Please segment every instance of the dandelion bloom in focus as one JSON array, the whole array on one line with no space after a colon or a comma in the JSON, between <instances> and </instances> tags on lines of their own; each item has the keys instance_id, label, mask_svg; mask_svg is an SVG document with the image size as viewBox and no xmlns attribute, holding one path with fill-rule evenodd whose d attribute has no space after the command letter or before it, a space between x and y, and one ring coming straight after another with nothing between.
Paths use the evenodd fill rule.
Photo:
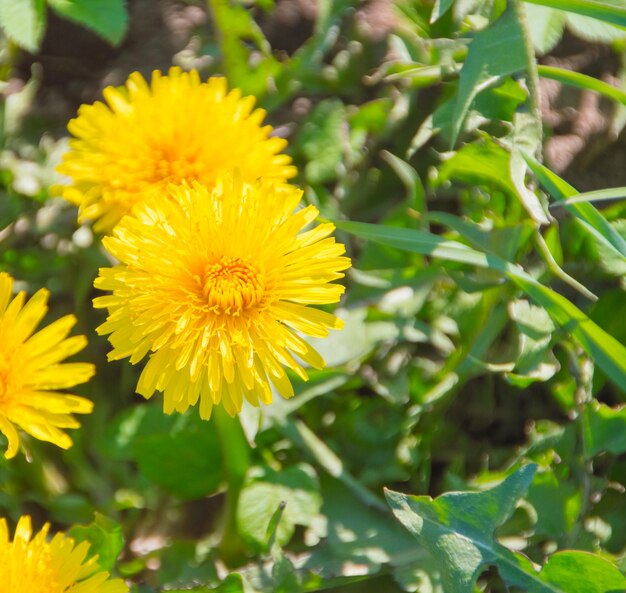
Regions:
<instances>
[{"instance_id":1,"label":"dandelion bloom in focus","mask_svg":"<svg viewBox=\"0 0 626 593\"><path fill-rule=\"evenodd\" d=\"M8 448L4 457L11 458L17 453L20 443L18 428L38 439L51 442L65 449L72 445L72 439L62 430L81 426L72 413L90 413L94 405L87 399L60 391L88 381L94 375L94 365L86 363L60 363L66 358L82 350L87 342L84 336L67 337L76 320L72 314L59 319L42 330L34 333L36 327L47 312L48 291L42 288L26 303L24 291L19 293L12 299L13 279L6 273L0 273L0 430L8 440Z\"/></svg>"},{"instance_id":2,"label":"dandelion bloom in focus","mask_svg":"<svg viewBox=\"0 0 626 593\"><path fill-rule=\"evenodd\" d=\"M112 360L129 357L132 364L151 353L138 381L137 392L148 398L157 390L164 392L164 412L183 411L199 402L200 417L209 419L213 406L221 403L231 416L241 411L244 398L254 405L272 402L270 382L285 399L294 394L285 366L305 380L308 376L301 362L320 369L325 361L299 334L322 337L344 325L338 317L310 306L337 302L345 288L334 283L350 265L343 246L330 237L335 226L325 223L300 233L319 213L312 205L296 211L302 192L288 185L261 180L252 185L226 174L211 190L197 184L168 187L163 195L141 204L115 228L113 236L104 238L105 248L122 263L114 268L102 268L94 286L113 293L93 300L96 307L109 309L109 318L97 331L108 335L113 348L108 358Z\"/></svg>"},{"instance_id":3,"label":"dandelion bloom in focus","mask_svg":"<svg viewBox=\"0 0 626 593\"><path fill-rule=\"evenodd\" d=\"M279 153L287 145L284 139L269 136L272 129L269 125L261 126L266 112L260 109L253 110L255 100L252 96L242 97L238 88L229 92L224 78L213 77L203 84L197 71L183 72L178 68L172 68L166 77L156 70L149 85L138 72L132 73L123 88L108 87L102 92L106 102L80 106L77 118L70 121L67 129L74 137L57 171L71 178L72 184L60 189L64 198L79 206L79 221L95 220L94 229L108 232L133 205L151 192L168 184L194 180L211 187L221 171L238 167L245 181L253 181L262 176L280 181L293 177L296 172L289 156Z\"/></svg>"},{"instance_id":4,"label":"dandelion bloom in focus","mask_svg":"<svg viewBox=\"0 0 626 593\"><path fill-rule=\"evenodd\" d=\"M0 581L2 593L128 593L128 587L119 579L109 579L109 574L99 569L96 556L86 559L90 547L88 541L76 545L72 539L61 533L56 534L48 541L49 523L33 537L30 517L22 516L18 522L13 540L10 541L6 519L0 519Z\"/></svg>"}]
</instances>

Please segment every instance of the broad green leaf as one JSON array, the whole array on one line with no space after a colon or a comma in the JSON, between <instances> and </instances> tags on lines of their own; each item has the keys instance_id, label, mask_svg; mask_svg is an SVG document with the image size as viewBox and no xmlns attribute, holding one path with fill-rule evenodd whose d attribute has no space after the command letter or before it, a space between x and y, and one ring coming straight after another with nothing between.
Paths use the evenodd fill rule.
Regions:
<instances>
[{"instance_id":1,"label":"broad green leaf","mask_svg":"<svg viewBox=\"0 0 626 593\"><path fill-rule=\"evenodd\" d=\"M626 240L618 233L592 204L585 202L565 205L568 212L575 216L592 235L622 256L626 258ZM558 176L528 154L524 154L525 160L541 184L553 198L560 202L572 197L577 196L578 192Z\"/></svg>"},{"instance_id":2,"label":"broad green leaf","mask_svg":"<svg viewBox=\"0 0 626 593\"><path fill-rule=\"evenodd\" d=\"M566 19L566 13L539 5L529 4L525 7L529 33L534 47L538 54L542 55L552 50L561 38L563 34L564 26Z\"/></svg>"},{"instance_id":3,"label":"broad green leaf","mask_svg":"<svg viewBox=\"0 0 626 593\"><path fill-rule=\"evenodd\" d=\"M550 66L538 65L538 73L541 77L552 79L571 86L585 90L590 90L601 94L608 98L612 99L626 105L626 92L619 88L590 76L566 69Z\"/></svg>"},{"instance_id":4,"label":"broad green leaf","mask_svg":"<svg viewBox=\"0 0 626 593\"><path fill-rule=\"evenodd\" d=\"M282 515L275 528L275 539L280 545L284 545L291 539L296 525L309 525L319 513L321 501L317 479L312 468L306 465L299 465L277 472L267 467L254 472L248 477L241 491L237 511L237 521L240 533L248 540L262 547L267 545L271 521L279 505L285 503Z\"/></svg>"},{"instance_id":5,"label":"broad green leaf","mask_svg":"<svg viewBox=\"0 0 626 593\"><path fill-rule=\"evenodd\" d=\"M571 334L618 387L623 389L626 384L626 347L598 326L567 299L534 279L518 266L510 263L494 255L481 252L454 241L448 241L438 236L422 231L390 227L365 223L336 221L336 226L361 238L391 246L411 252L496 270L504 274L539 305L545 308L554 321L563 329Z\"/></svg>"},{"instance_id":6,"label":"broad green leaf","mask_svg":"<svg viewBox=\"0 0 626 593\"><path fill-rule=\"evenodd\" d=\"M125 36L128 26L128 15L125 0L48 0L49 5L59 16L76 22L90 29L113 45L119 45Z\"/></svg>"},{"instance_id":7,"label":"broad green leaf","mask_svg":"<svg viewBox=\"0 0 626 593\"><path fill-rule=\"evenodd\" d=\"M458 95L453 117L452 136L452 144L455 143L462 126L463 121L475 96L482 90L493 84L501 77L523 70L528 67L524 42L524 36L522 28L513 9L510 6L500 18L483 31L479 32L470 44L467 57L460 74Z\"/></svg>"},{"instance_id":8,"label":"broad green leaf","mask_svg":"<svg viewBox=\"0 0 626 593\"><path fill-rule=\"evenodd\" d=\"M224 472L221 454L214 422L208 423L200 419L195 410L185 415L177 414L169 416L164 414L158 405L146 404L138 407L119 425L118 441L116 454L124 453L136 461L142 474L152 482L169 492L183 499L195 499L215 492L224 480Z\"/></svg>"},{"instance_id":9,"label":"broad green leaf","mask_svg":"<svg viewBox=\"0 0 626 593\"><path fill-rule=\"evenodd\" d=\"M585 408L583 419L585 452L590 459L604 450L618 456L626 451L626 408L612 408L603 403L593 401Z\"/></svg>"},{"instance_id":10,"label":"broad green leaf","mask_svg":"<svg viewBox=\"0 0 626 593\"><path fill-rule=\"evenodd\" d=\"M31 52L36 52L42 39L46 23L45 0L0 0L0 26L10 39L25 49Z\"/></svg>"},{"instance_id":11,"label":"broad green leaf","mask_svg":"<svg viewBox=\"0 0 626 593\"><path fill-rule=\"evenodd\" d=\"M606 0L602 1L598 0L525 0L528 2L575 13L595 18L612 24L618 26L626 28L626 8L620 0L617 0L613 3Z\"/></svg>"},{"instance_id":12,"label":"broad green leaf","mask_svg":"<svg viewBox=\"0 0 626 593\"><path fill-rule=\"evenodd\" d=\"M556 553L550 557L541 572L541 576L548 582L559 587L568 593L616 593L626 590L626 577L619 571L617 567L608 560L600 556L586 552L569 550Z\"/></svg>"},{"instance_id":13,"label":"broad green leaf","mask_svg":"<svg viewBox=\"0 0 626 593\"><path fill-rule=\"evenodd\" d=\"M590 42L611 44L616 41L621 41L626 39L626 29L608 23L597 19L570 12L567 15L567 28L580 38ZM611 0L608 3L618 6L624 5L622 0Z\"/></svg>"},{"instance_id":14,"label":"broad green leaf","mask_svg":"<svg viewBox=\"0 0 626 593\"><path fill-rule=\"evenodd\" d=\"M495 487L481 492L450 492L433 499L427 496L413 496L389 490L385 491L388 503L397 518L417 539L420 545L430 552L433 562L442 576L443 588L446 593L473 593L476 579L488 566L495 565L504 581L508 584L523 588L530 593L561 593L561 589L547 585L535 571L530 561L521 555L512 552L497 542L494 533L496 528L504 523L512 514L518 501L525 495L532 480L537 466L532 464L524 467L509 476Z\"/></svg>"},{"instance_id":15,"label":"broad green leaf","mask_svg":"<svg viewBox=\"0 0 626 593\"><path fill-rule=\"evenodd\" d=\"M322 476L321 481L323 499L322 512L328 521L326 543L330 548L335 559L353 561L358 560L378 565L389 563L395 566L407 565L417 561L428 562L428 555L424 549L414 545L413 537L390 515L388 506L383 503L380 508L375 508L354 497L353 492L340 482L327 476Z\"/></svg>"},{"instance_id":16,"label":"broad green leaf","mask_svg":"<svg viewBox=\"0 0 626 593\"><path fill-rule=\"evenodd\" d=\"M296 446L302 450L330 475L342 481L352 492L354 496L372 508L385 509L385 504L371 492L359 481L352 476L345 467L343 461L312 431L301 421L288 417L277 420L277 425L286 437Z\"/></svg>"},{"instance_id":17,"label":"broad green leaf","mask_svg":"<svg viewBox=\"0 0 626 593\"><path fill-rule=\"evenodd\" d=\"M89 542L90 546L89 551L89 556L98 555L97 562L101 569L110 573L115 566L116 561L124 546L124 539L121 526L122 525L96 512L94 520L91 524L84 526L80 525L72 527L67 533L78 543L85 541Z\"/></svg>"}]
</instances>

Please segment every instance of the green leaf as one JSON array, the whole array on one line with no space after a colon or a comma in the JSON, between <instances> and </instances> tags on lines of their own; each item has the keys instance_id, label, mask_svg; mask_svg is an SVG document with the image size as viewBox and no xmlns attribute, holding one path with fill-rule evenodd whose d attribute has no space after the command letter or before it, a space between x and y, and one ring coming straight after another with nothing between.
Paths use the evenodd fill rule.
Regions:
<instances>
[{"instance_id":1,"label":"green leaf","mask_svg":"<svg viewBox=\"0 0 626 593\"><path fill-rule=\"evenodd\" d=\"M98 555L98 564L102 570L111 573L115 567L116 561L124 546L124 540L121 525L99 513L95 513L95 519L91 524L84 526L74 526L67 533L78 543L85 541L90 542L89 556Z\"/></svg>"},{"instance_id":2,"label":"green leaf","mask_svg":"<svg viewBox=\"0 0 626 593\"><path fill-rule=\"evenodd\" d=\"M541 77L552 79L571 86L585 90L590 90L601 94L606 97L626 105L626 92L614 86L590 76L566 69L550 66L538 65L538 73Z\"/></svg>"},{"instance_id":3,"label":"green leaf","mask_svg":"<svg viewBox=\"0 0 626 593\"><path fill-rule=\"evenodd\" d=\"M302 152L307 162L304 171L307 180L312 184L325 183L331 181L337 177L338 169L342 164L346 139L346 109L340 99L328 99L320 102L309 115L303 125L293 148Z\"/></svg>"},{"instance_id":4,"label":"green leaf","mask_svg":"<svg viewBox=\"0 0 626 593\"><path fill-rule=\"evenodd\" d=\"M73 21L90 29L113 45L118 45L123 39L128 27L128 17L125 0L48 0L49 5L59 16Z\"/></svg>"},{"instance_id":5,"label":"green leaf","mask_svg":"<svg viewBox=\"0 0 626 593\"><path fill-rule=\"evenodd\" d=\"M583 225L593 236L623 257L626 257L626 240L617 232L594 206L586 202L564 205L568 212L580 220ZM561 201L579 195L576 190L555 174L528 154L524 154L525 160L541 184L554 199Z\"/></svg>"},{"instance_id":6,"label":"green leaf","mask_svg":"<svg viewBox=\"0 0 626 593\"><path fill-rule=\"evenodd\" d=\"M247 593L249 590L246 583L240 574L234 573L230 573L222 582L218 587L212 588L204 586L180 589L168 589L168 593Z\"/></svg>"},{"instance_id":7,"label":"green leaf","mask_svg":"<svg viewBox=\"0 0 626 593\"><path fill-rule=\"evenodd\" d=\"M569 12L566 19L567 28L577 36L589 42L610 44L616 41L624 40L626 37L626 29L619 27L613 25L597 19ZM607 3L617 6L623 6L622 0L603 0Z\"/></svg>"},{"instance_id":8,"label":"green leaf","mask_svg":"<svg viewBox=\"0 0 626 593\"><path fill-rule=\"evenodd\" d=\"M614 4L607 1L589 0L525 0L528 2L575 13L591 17L622 27L626 28L626 8L620 0L617 0Z\"/></svg>"},{"instance_id":9,"label":"green leaf","mask_svg":"<svg viewBox=\"0 0 626 593\"><path fill-rule=\"evenodd\" d=\"M250 475L241 491L237 511L237 519L239 530L245 539L263 547L267 544L271 523L278 507L285 502L280 520L275 526L275 539L278 544L284 545L291 539L296 525L309 525L319 513L321 502L318 483L313 468L303 464L278 472L266 467Z\"/></svg>"},{"instance_id":10,"label":"green leaf","mask_svg":"<svg viewBox=\"0 0 626 593\"><path fill-rule=\"evenodd\" d=\"M581 311L567 299L534 279L518 266L504 260L495 255L484 253L455 241L448 241L438 236L422 231L364 223L337 221L336 226L359 237L411 252L496 270L504 274L538 304L543 307L557 324L570 333L593 358L597 365L622 389L626 386L626 347L592 321Z\"/></svg>"},{"instance_id":11,"label":"green leaf","mask_svg":"<svg viewBox=\"0 0 626 593\"><path fill-rule=\"evenodd\" d=\"M568 593L617 593L626 590L626 579L616 566L606 559L591 553L579 551L563 551L552 555L544 566L541 575L546 581L561 588Z\"/></svg>"},{"instance_id":12,"label":"green leaf","mask_svg":"<svg viewBox=\"0 0 626 593\"><path fill-rule=\"evenodd\" d=\"M385 491L388 503L397 518L431 554L433 562L441 574L445 593L473 593L476 579L490 565L497 566L501 577L509 584L524 588L530 593L556 592L561 590L544 584L528 559L512 552L497 542L493 532L512 514L519 499L524 496L533 478L537 466L531 463L509 476L496 487L480 492L448 492L434 500L427 496L413 496L389 490Z\"/></svg>"},{"instance_id":13,"label":"green leaf","mask_svg":"<svg viewBox=\"0 0 626 593\"><path fill-rule=\"evenodd\" d=\"M214 22L216 35L221 47L221 55L224 71L228 78L230 84L242 90L244 94L250 94L259 97L267 93L268 86L267 81L272 78L279 72L280 66L278 62L271 53L271 49L263 33L253 17L252 12L239 3L227 2L220 0L211 0L207 3L211 10L211 15ZM250 41L259 49L259 59L254 66L250 65Z\"/></svg>"},{"instance_id":14,"label":"green leaf","mask_svg":"<svg viewBox=\"0 0 626 593\"><path fill-rule=\"evenodd\" d=\"M626 452L626 408L613 409L605 404L594 401L586 407L583 418L583 433L586 456L591 458L603 451L618 455Z\"/></svg>"},{"instance_id":15,"label":"green leaf","mask_svg":"<svg viewBox=\"0 0 626 593\"><path fill-rule=\"evenodd\" d=\"M144 476L167 491L183 499L196 499L215 492L224 480L224 471L220 449L214 423L201 420L195 411L186 415L176 414L169 416L164 414L159 405L145 404L134 409L131 415L120 424L119 430L118 445L125 449L137 463Z\"/></svg>"},{"instance_id":16,"label":"green leaf","mask_svg":"<svg viewBox=\"0 0 626 593\"><path fill-rule=\"evenodd\" d=\"M493 84L501 77L523 70L528 67L522 28L514 11L509 7L501 17L484 30L478 33L469 46L467 58L460 73L459 89L453 117L452 134L452 144L455 143L462 126L463 121L475 96L482 90Z\"/></svg>"},{"instance_id":17,"label":"green leaf","mask_svg":"<svg viewBox=\"0 0 626 593\"><path fill-rule=\"evenodd\" d=\"M430 21L432 23L438 20L442 16L451 8L454 3L454 0L436 0L436 1L431 14Z\"/></svg>"},{"instance_id":18,"label":"green leaf","mask_svg":"<svg viewBox=\"0 0 626 593\"><path fill-rule=\"evenodd\" d=\"M577 485L571 482L564 482L552 471L544 471L536 475L529 489L527 497L528 502L534 507L537 517L534 534L554 538L558 541L571 531L580 513L582 495Z\"/></svg>"},{"instance_id":19,"label":"green leaf","mask_svg":"<svg viewBox=\"0 0 626 593\"><path fill-rule=\"evenodd\" d=\"M38 50L45 28L46 21L45 0L0 0L0 26L7 36L20 46L33 53Z\"/></svg>"},{"instance_id":20,"label":"green leaf","mask_svg":"<svg viewBox=\"0 0 626 593\"><path fill-rule=\"evenodd\" d=\"M536 51L541 55L545 54L554 48L563 35L564 26L566 18L566 13L538 5L530 4L525 7L529 33Z\"/></svg>"},{"instance_id":21,"label":"green leaf","mask_svg":"<svg viewBox=\"0 0 626 593\"><path fill-rule=\"evenodd\" d=\"M538 224L547 224L549 221L536 195L525 187L523 183L523 178L526 167L521 157L516 150L511 154L490 139L486 139L478 143L468 144L464 146L449 159L443 162L439 171L438 183L452 178L458 179L469 185L481 185L498 189L520 200L531 217Z\"/></svg>"}]
</instances>

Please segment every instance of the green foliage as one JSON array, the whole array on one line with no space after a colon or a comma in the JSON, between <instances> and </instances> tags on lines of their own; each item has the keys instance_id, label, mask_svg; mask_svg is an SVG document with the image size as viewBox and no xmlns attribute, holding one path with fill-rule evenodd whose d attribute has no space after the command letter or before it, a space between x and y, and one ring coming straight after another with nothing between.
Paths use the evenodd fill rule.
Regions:
<instances>
[{"instance_id":1,"label":"green foliage","mask_svg":"<svg viewBox=\"0 0 626 593\"><path fill-rule=\"evenodd\" d=\"M353 262L338 311L346 328L310 342L327 361L325 370L309 370L309 383L293 378L295 397L230 418L218 405L207 423L196 412L164 416L160 401L145 402L133 393L140 367L105 360L110 346L94 332L104 317L90 306L97 268L110 264L88 225L77 226L75 208L50 194L58 179L53 169L67 143L60 138L78 96L91 96L126 64L149 71L134 36L121 46L129 25L124 0L0 0L0 67L7 80L26 77L17 45L35 54L36 64L26 85L4 85L1 108L0 195L0 270L9 271L29 294L44 286L51 290L50 320L73 311L90 347L76 359L94 361L99 372L83 391L96 408L72 434L75 446L63 452L26 437L25 456L0 461L0 513L12 524L24 513L91 544L101 567L125 578L134 593L300 593L326 590L332 593L616 592L626 590L623 559L626 548L626 411L622 406L626 385L626 217L622 145L624 124L626 11L621 0L406 0L390 3L319 0L311 12L285 13L287 2L195 1L163 3L174 46L184 48L171 61L199 66L201 76L226 75L230 86L254 95L278 134L287 138L305 200L333 223ZM92 89L75 67L60 84L50 82L47 57L36 53L45 33L47 9L82 26L118 47L114 65L90 73ZM592 137L568 170L550 162L550 143L584 129L572 114L591 97L601 99L584 125L601 120L610 131L595 146ZM573 47L585 73L553 64ZM63 99L53 111L46 102L60 92Z\"/></svg>"},{"instance_id":2,"label":"green foliage","mask_svg":"<svg viewBox=\"0 0 626 593\"><path fill-rule=\"evenodd\" d=\"M93 523L85 526L75 526L70 529L68 533L77 543L84 541L90 542L89 556L97 555L100 568L108 572L112 572L116 564L117 559L123 548L124 544L124 539L121 526L114 521L102 515L96 513Z\"/></svg>"},{"instance_id":3,"label":"green foliage","mask_svg":"<svg viewBox=\"0 0 626 593\"><path fill-rule=\"evenodd\" d=\"M38 48L44 32L46 19L45 6L45 0L2 0L0 3L0 25L5 33L21 46L30 51L34 51Z\"/></svg>"},{"instance_id":4,"label":"green foliage","mask_svg":"<svg viewBox=\"0 0 626 593\"><path fill-rule=\"evenodd\" d=\"M113 45L119 45L123 39L128 27L128 16L125 0L1 0L0 5L0 25L7 36L18 45L31 52L36 52L39 48L46 28L46 10L47 6L60 16L73 21L91 30Z\"/></svg>"}]
</instances>

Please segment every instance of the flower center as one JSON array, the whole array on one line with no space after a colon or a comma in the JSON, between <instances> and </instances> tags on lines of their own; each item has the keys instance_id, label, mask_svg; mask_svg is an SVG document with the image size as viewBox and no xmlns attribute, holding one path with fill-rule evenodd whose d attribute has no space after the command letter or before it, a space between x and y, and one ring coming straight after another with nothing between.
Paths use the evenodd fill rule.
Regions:
<instances>
[{"instance_id":1,"label":"flower center","mask_svg":"<svg viewBox=\"0 0 626 593\"><path fill-rule=\"evenodd\" d=\"M252 264L241 258L223 256L218 262L205 266L204 277L203 293L210 307L215 312L230 315L238 315L243 311L259 305L263 299L265 291L265 277L262 271Z\"/></svg>"}]
</instances>

